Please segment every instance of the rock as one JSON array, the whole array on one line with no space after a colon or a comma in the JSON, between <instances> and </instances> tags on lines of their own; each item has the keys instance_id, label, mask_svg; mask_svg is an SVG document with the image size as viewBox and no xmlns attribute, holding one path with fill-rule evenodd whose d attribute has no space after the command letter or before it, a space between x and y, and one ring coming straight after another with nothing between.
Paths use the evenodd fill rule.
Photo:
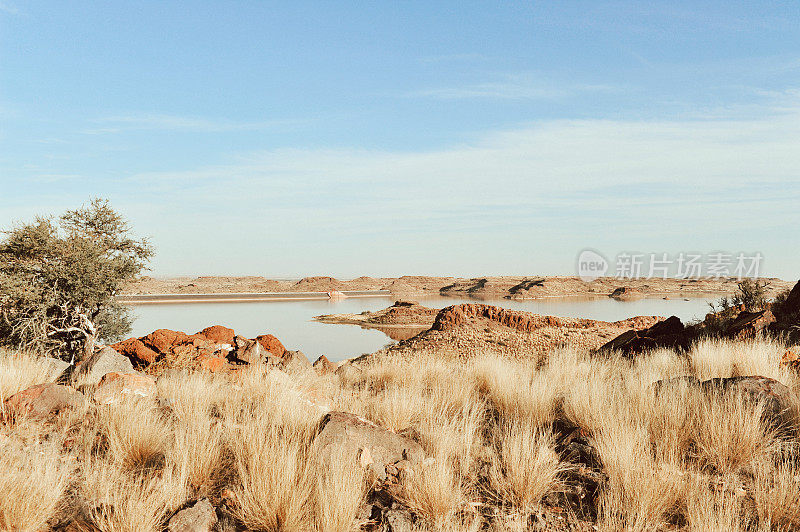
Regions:
<instances>
[{"instance_id":1,"label":"rock","mask_svg":"<svg viewBox=\"0 0 800 532\"><path fill-rule=\"evenodd\" d=\"M623 333L600 347L597 351L617 351L626 356L630 356L648 350L660 348L668 348L682 350L688 350L691 344L692 336L677 316L672 316L668 319L658 322L645 330L631 330Z\"/></svg>"},{"instance_id":2,"label":"rock","mask_svg":"<svg viewBox=\"0 0 800 532\"><path fill-rule=\"evenodd\" d=\"M58 359L50 357L42 357L36 360L43 366L47 367L48 379L57 383L63 377L67 377L68 371L71 366L68 362Z\"/></svg>"},{"instance_id":3,"label":"rock","mask_svg":"<svg viewBox=\"0 0 800 532\"><path fill-rule=\"evenodd\" d=\"M751 312L745 311L741 312L727 328L724 334L727 337L735 339L750 339L754 338L768 326L776 321L774 316L770 310L761 310L763 311Z\"/></svg>"},{"instance_id":4,"label":"rock","mask_svg":"<svg viewBox=\"0 0 800 532\"><path fill-rule=\"evenodd\" d=\"M156 382L152 377L138 373L122 373L112 372L106 374L101 380L94 393L93 398L96 403L103 405L108 405L117 403L123 401L127 398L139 398L154 397L157 391Z\"/></svg>"},{"instance_id":5,"label":"rock","mask_svg":"<svg viewBox=\"0 0 800 532\"><path fill-rule=\"evenodd\" d=\"M144 337L139 338L144 345L160 354L165 355L169 354L173 351L174 347L187 342L189 338L187 334L183 332L166 329L158 329Z\"/></svg>"},{"instance_id":6,"label":"rock","mask_svg":"<svg viewBox=\"0 0 800 532\"><path fill-rule=\"evenodd\" d=\"M389 431L365 419L350 413L334 411L326 414L320 423L313 444L315 450L323 456L330 454L333 447L342 447L347 455L351 455L354 463L368 451L372 465L384 467L388 464L394 464L402 460L407 460L413 465L417 464L424 459L424 452L419 444L409 439Z\"/></svg>"},{"instance_id":7,"label":"rock","mask_svg":"<svg viewBox=\"0 0 800 532\"><path fill-rule=\"evenodd\" d=\"M282 357L286 350L282 343L274 336L270 334L265 334L256 337L256 341L266 350L278 357Z\"/></svg>"},{"instance_id":8,"label":"rock","mask_svg":"<svg viewBox=\"0 0 800 532\"><path fill-rule=\"evenodd\" d=\"M168 522L167 529L170 532L211 532L217 523L218 519L214 508L207 499L202 499L193 506L177 512Z\"/></svg>"},{"instance_id":9,"label":"rock","mask_svg":"<svg viewBox=\"0 0 800 532\"><path fill-rule=\"evenodd\" d=\"M787 297L781 306L779 313L781 318L795 316L800 314L800 281L798 281L789 293Z\"/></svg>"},{"instance_id":10,"label":"rock","mask_svg":"<svg viewBox=\"0 0 800 532\"><path fill-rule=\"evenodd\" d=\"M654 391L658 393L666 391L684 391L696 387L700 387L701 381L695 377L691 376L680 376L667 379L659 380L654 382L651 387Z\"/></svg>"},{"instance_id":11,"label":"rock","mask_svg":"<svg viewBox=\"0 0 800 532\"><path fill-rule=\"evenodd\" d=\"M230 352L229 357L232 361L242 364L259 364L264 363L268 353L264 350L259 342L255 340L250 340L236 335L234 342L236 349Z\"/></svg>"},{"instance_id":12,"label":"rock","mask_svg":"<svg viewBox=\"0 0 800 532\"><path fill-rule=\"evenodd\" d=\"M783 426L792 426L795 422L800 411L800 402L797 397L788 387L773 379L761 376L741 376L735 377L710 379L701 383L702 389L708 393L721 393L725 392L740 393L756 402L763 402L765 417L778 423Z\"/></svg>"},{"instance_id":13,"label":"rock","mask_svg":"<svg viewBox=\"0 0 800 532\"><path fill-rule=\"evenodd\" d=\"M786 367L796 372L800 372L800 346L796 345L787 349L783 355L780 362L780 366Z\"/></svg>"},{"instance_id":14,"label":"rock","mask_svg":"<svg viewBox=\"0 0 800 532\"><path fill-rule=\"evenodd\" d=\"M385 523L387 532L413 532L415 529L413 515L408 509L400 507L396 508L392 507L384 510L383 517L383 522Z\"/></svg>"},{"instance_id":15,"label":"rock","mask_svg":"<svg viewBox=\"0 0 800 532\"><path fill-rule=\"evenodd\" d=\"M122 355L109 346L98 350L91 356L78 363L72 375L72 383L95 384L99 383L103 376L110 372L125 373L134 373L134 368L130 359Z\"/></svg>"},{"instance_id":16,"label":"rock","mask_svg":"<svg viewBox=\"0 0 800 532\"><path fill-rule=\"evenodd\" d=\"M160 354L148 347L140 340L136 338L132 338L112 345L111 347L132 361L138 366L144 366L154 363L158 358Z\"/></svg>"},{"instance_id":17,"label":"rock","mask_svg":"<svg viewBox=\"0 0 800 532\"><path fill-rule=\"evenodd\" d=\"M226 358L219 356L204 354L200 354L195 360L201 370L216 373L228 371L230 366Z\"/></svg>"},{"instance_id":18,"label":"rock","mask_svg":"<svg viewBox=\"0 0 800 532\"><path fill-rule=\"evenodd\" d=\"M281 361L280 365L282 369L292 371L300 371L312 368L312 366L308 358L300 351L296 350L292 351L288 350L280 357Z\"/></svg>"},{"instance_id":19,"label":"rock","mask_svg":"<svg viewBox=\"0 0 800 532\"><path fill-rule=\"evenodd\" d=\"M33 386L11 396L4 401L3 408L6 417L14 418L19 417L27 417L33 419L43 419L67 410L82 407L85 403L85 398L81 393L68 386L51 383L47 383Z\"/></svg>"},{"instance_id":20,"label":"rock","mask_svg":"<svg viewBox=\"0 0 800 532\"><path fill-rule=\"evenodd\" d=\"M217 344L225 344L234 345L235 331L232 329L218 325L212 326L204 329L197 334L201 335Z\"/></svg>"},{"instance_id":21,"label":"rock","mask_svg":"<svg viewBox=\"0 0 800 532\"><path fill-rule=\"evenodd\" d=\"M609 298L610 297L617 300L624 301L643 298L645 296L639 291L633 288L627 287L618 287L609 294Z\"/></svg>"},{"instance_id":22,"label":"rock","mask_svg":"<svg viewBox=\"0 0 800 532\"><path fill-rule=\"evenodd\" d=\"M335 373L339 365L329 360L325 355L321 355L313 364L312 367L316 370L319 375L325 375Z\"/></svg>"}]
</instances>

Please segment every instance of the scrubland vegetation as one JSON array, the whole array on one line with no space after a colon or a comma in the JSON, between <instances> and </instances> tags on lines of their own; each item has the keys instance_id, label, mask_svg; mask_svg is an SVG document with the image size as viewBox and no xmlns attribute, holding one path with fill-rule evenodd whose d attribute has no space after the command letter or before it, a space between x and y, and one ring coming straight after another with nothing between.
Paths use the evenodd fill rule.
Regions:
<instances>
[{"instance_id":1,"label":"scrubland vegetation","mask_svg":"<svg viewBox=\"0 0 800 532\"><path fill-rule=\"evenodd\" d=\"M705 394L697 386L654 386L655 381L689 375L703 379L755 374L776 379L796 393L800 379L778 363L786 347L775 340L752 341L702 341L685 354L660 349L631 360L567 350L554 351L546 359L448 358L442 353L374 357L324 376L308 370L288 375L279 370L250 366L229 375L171 372L158 379L158 397L73 409L49 420L7 419L0 429L0 529L138 531L162 530L173 513L207 497L217 510L217 530L345 531L371 527L369 507L378 492L391 497L417 530L527 530L543 529L656 530L790 530L800 528L800 467L795 412L786 412L780 421L765 415L765 405L733 393ZM316 449L314 439L320 419L329 410L352 412L420 442L426 458L387 486L352 453ZM4 352L0 361L0 399L46 380L47 372L34 355ZM565 454L564 426L574 426L585 437L588 456L578 460Z\"/></svg>"}]
</instances>

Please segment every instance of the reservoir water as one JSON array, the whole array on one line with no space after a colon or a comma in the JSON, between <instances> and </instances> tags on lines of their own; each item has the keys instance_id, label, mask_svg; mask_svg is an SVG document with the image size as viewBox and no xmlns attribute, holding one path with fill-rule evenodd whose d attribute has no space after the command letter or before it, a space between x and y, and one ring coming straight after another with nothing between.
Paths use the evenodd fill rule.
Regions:
<instances>
[{"instance_id":1,"label":"reservoir water","mask_svg":"<svg viewBox=\"0 0 800 532\"><path fill-rule=\"evenodd\" d=\"M237 333L251 338L267 332L278 337L287 348L302 350L312 361L323 354L332 360L340 360L375 351L394 342L382 332L353 325L327 324L312 321L312 317L323 314L357 313L385 308L394 302L394 297L368 297L331 300L265 301L254 302L141 304L133 306L134 322L132 336L143 336L156 329L163 328L193 333L211 325L218 324L233 328ZM614 321L638 315L679 316L684 322L703 317L709 310L708 303L717 299L710 295L706 298L676 299L647 298L633 301L619 301L606 297L566 297L519 301L503 299L491 300L480 300L444 297L423 298L419 300L422 305L439 308L466 302L477 302L547 315Z\"/></svg>"}]
</instances>

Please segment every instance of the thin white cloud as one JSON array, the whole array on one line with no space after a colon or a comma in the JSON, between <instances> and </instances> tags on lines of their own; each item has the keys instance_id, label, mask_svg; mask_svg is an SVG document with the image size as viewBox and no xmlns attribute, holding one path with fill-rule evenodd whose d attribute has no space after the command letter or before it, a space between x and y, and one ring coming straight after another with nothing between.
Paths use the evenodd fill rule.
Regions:
<instances>
[{"instance_id":1,"label":"thin white cloud","mask_svg":"<svg viewBox=\"0 0 800 532\"><path fill-rule=\"evenodd\" d=\"M556 83L539 76L528 74L505 75L500 80L448 87L442 87L418 90L407 93L406 97L414 97L446 99L473 99L477 98L519 100L555 100L584 93L603 92L619 92L618 88L600 84L588 84Z\"/></svg>"},{"instance_id":2,"label":"thin white cloud","mask_svg":"<svg viewBox=\"0 0 800 532\"><path fill-rule=\"evenodd\" d=\"M0 2L0 11L13 15L18 15L20 14L20 10L7 2Z\"/></svg>"},{"instance_id":3,"label":"thin white cloud","mask_svg":"<svg viewBox=\"0 0 800 532\"><path fill-rule=\"evenodd\" d=\"M139 114L137 115L122 115L105 117L92 120L99 126L83 130L84 134L105 134L141 130L183 131L190 132L208 132L213 133L239 131L253 131L281 127L294 126L304 124L308 121L291 119L256 122L239 122L223 120L214 120L197 117L191 117L162 114Z\"/></svg>"}]
</instances>

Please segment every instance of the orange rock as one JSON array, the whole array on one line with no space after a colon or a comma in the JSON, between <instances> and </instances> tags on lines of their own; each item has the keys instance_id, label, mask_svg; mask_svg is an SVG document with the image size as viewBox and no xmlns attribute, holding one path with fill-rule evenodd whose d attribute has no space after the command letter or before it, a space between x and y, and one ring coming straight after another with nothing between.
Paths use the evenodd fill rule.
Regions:
<instances>
[{"instance_id":1,"label":"orange rock","mask_svg":"<svg viewBox=\"0 0 800 532\"><path fill-rule=\"evenodd\" d=\"M223 372L227 370L229 365L226 359L222 357L204 354L200 354L196 359L201 369L212 373Z\"/></svg>"},{"instance_id":2,"label":"orange rock","mask_svg":"<svg viewBox=\"0 0 800 532\"><path fill-rule=\"evenodd\" d=\"M67 386L48 383L33 386L15 394L6 399L3 404L4 417L28 416L36 419L43 419L53 414L57 414L66 409L78 407L84 403L84 395Z\"/></svg>"},{"instance_id":3,"label":"orange rock","mask_svg":"<svg viewBox=\"0 0 800 532\"><path fill-rule=\"evenodd\" d=\"M143 365L151 364L155 362L159 356L159 354L146 346L142 341L136 338L130 338L130 339L120 342L111 346L114 350L130 359L134 364Z\"/></svg>"},{"instance_id":4,"label":"orange rock","mask_svg":"<svg viewBox=\"0 0 800 532\"><path fill-rule=\"evenodd\" d=\"M274 336L270 334L266 334L255 337L256 339L261 345L265 349L274 355L280 357L282 357L286 351L286 349L280 341Z\"/></svg>"},{"instance_id":5,"label":"orange rock","mask_svg":"<svg viewBox=\"0 0 800 532\"><path fill-rule=\"evenodd\" d=\"M107 405L117 403L123 400L127 397L153 397L156 393L156 382L152 377L137 373L126 373L110 372L103 377L93 395L94 400L99 404Z\"/></svg>"},{"instance_id":6,"label":"orange rock","mask_svg":"<svg viewBox=\"0 0 800 532\"><path fill-rule=\"evenodd\" d=\"M208 327L196 334L202 335L209 340L218 344L225 344L234 345L235 330L219 325L213 325L215 326Z\"/></svg>"},{"instance_id":7,"label":"orange rock","mask_svg":"<svg viewBox=\"0 0 800 532\"><path fill-rule=\"evenodd\" d=\"M165 329L159 329L139 339L146 346L163 355L171 353L175 347L187 341L188 337L184 332Z\"/></svg>"}]
</instances>

